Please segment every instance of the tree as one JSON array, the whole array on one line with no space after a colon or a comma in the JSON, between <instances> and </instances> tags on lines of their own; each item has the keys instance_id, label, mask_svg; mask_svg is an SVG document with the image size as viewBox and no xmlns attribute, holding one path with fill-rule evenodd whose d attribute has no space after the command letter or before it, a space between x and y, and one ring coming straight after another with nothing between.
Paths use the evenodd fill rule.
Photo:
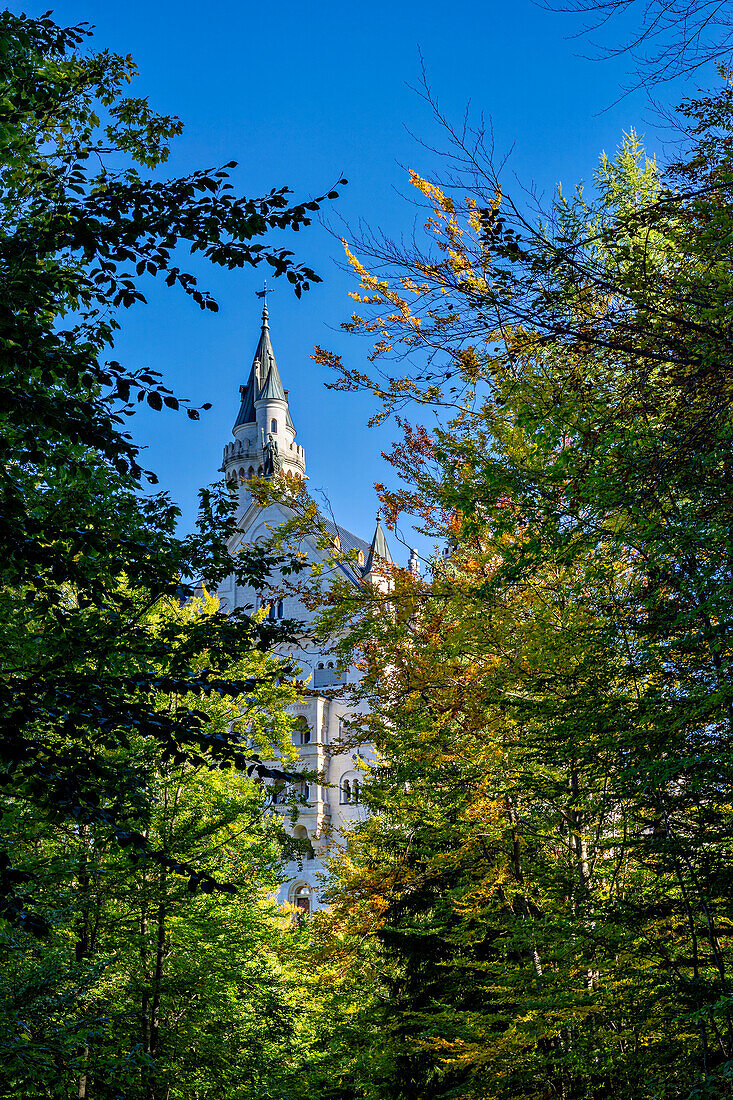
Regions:
<instances>
[{"instance_id":1,"label":"tree","mask_svg":"<svg viewBox=\"0 0 733 1100\"><path fill-rule=\"evenodd\" d=\"M231 663L284 637L289 626L251 621L244 611L189 622L171 636L150 634L148 612L162 600L190 598L195 577L205 574L214 583L233 567L225 548L234 509L225 492L204 494L198 534L184 539L175 536L176 508L165 495L144 494L140 485L156 478L140 468L138 448L124 427L137 402L200 415L149 370L129 370L109 356L121 309L144 302L140 279L159 275L205 309L216 310L216 303L177 262L182 248L228 269L265 262L300 294L318 276L264 239L273 231L304 227L327 196L292 204L286 187L258 199L237 198L229 179L235 165L170 181L153 174L167 159L169 141L182 130L178 119L155 114L144 100L123 94L136 69L130 57L85 51L88 27L60 28L47 15L37 20L4 12L0 17L0 49L3 58L0 109L0 284L2 507L0 611L4 636L0 773L5 789L30 799L52 817L107 830L139 855L146 854L187 875L191 884L217 881L154 852L128 823L135 816L141 775L123 748L134 738L153 741L169 763L261 769L261 763L248 757L238 735L223 730L211 735L193 701L215 696L242 697L257 689L257 678L234 681L229 674ZM0 915L41 932L46 926L27 904L33 887L25 872L12 868L5 839L0 871ZM265 577L274 560L254 551L240 554L233 568L248 580ZM171 711L158 709L161 690L192 701ZM210 655L207 668L195 665L201 652Z\"/></svg>"},{"instance_id":2,"label":"tree","mask_svg":"<svg viewBox=\"0 0 733 1100\"><path fill-rule=\"evenodd\" d=\"M381 491L393 523L403 511L421 516L425 530L448 541L449 557L424 587L395 571L393 592L366 591L340 612L337 592L326 617L363 662L372 736L386 769L363 784L363 796L381 815L355 834L345 867L335 870L335 904L347 927L366 911L390 990L366 1009L385 1034L384 1061L360 1086L368 1096L727 1096L731 1060L729 999L731 707L730 402L730 83L719 92L683 106L691 141L685 156L663 174L630 134L614 160L602 159L595 179L596 201L561 195L539 228L501 193L479 143L458 147L448 187L412 176L429 205L428 247L412 253L376 237L349 251L361 284L350 328L375 335L371 370L350 369L323 351L320 357L341 371L341 388L368 387L383 400L382 416L420 402L444 417L431 432L403 421L404 439L390 456L404 487ZM464 199L452 198L460 155L472 188ZM382 365L391 354L407 367L395 377Z\"/></svg>"},{"instance_id":3,"label":"tree","mask_svg":"<svg viewBox=\"0 0 733 1100\"><path fill-rule=\"evenodd\" d=\"M89 1097L265 1097L296 1073L305 1047L295 1009L304 999L298 987L300 969L288 919L269 896L279 884L287 841L281 817L266 812L268 787L234 769L213 769L168 761L155 743L137 737L123 753L139 774L136 829L169 860L130 860L107 829L96 824L49 823L27 799L4 797L3 811L13 822L12 864L34 876L36 910L51 926L47 941L40 945L29 930L6 928L0 982L0 1012L4 1021L0 1095L8 1096ZM281 660L253 650L231 673L258 683L247 699L213 696L198 705L211 737L244 723L249 751L295 762L287 705L298 696L295 684L278 685L267 675ZM175 602L160 603L148 615L150 629L161 635L184 628L191 619L214 619L219 604L208 598L180 608ZM193 896L189 882L169 869L171 861L195 864L198 874L223 877L236 889L236 897L213 890L206 878ZM160 707L175 708L193 702L167 694ZM205 653L197 661L205 669Z\"/></svg>"}]
</instances>

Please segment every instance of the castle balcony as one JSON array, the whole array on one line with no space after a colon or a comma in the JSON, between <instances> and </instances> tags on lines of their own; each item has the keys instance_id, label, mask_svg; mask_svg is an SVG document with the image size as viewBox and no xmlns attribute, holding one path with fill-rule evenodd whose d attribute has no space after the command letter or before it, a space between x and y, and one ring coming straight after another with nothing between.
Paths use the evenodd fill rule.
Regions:
<instances>
[{"instance_id":1,"label":"castle balcony","mask_svg":"<svg viewBox=\"0 0 733 1100\"><path fill-rule=\"evenodd\" d=\"M336 688L342 686L347 683L346 673L337 669L333 666L333 662L328 662L328 664L320 663L313 671L313 690Z\"/></svg>"}]
</instances>

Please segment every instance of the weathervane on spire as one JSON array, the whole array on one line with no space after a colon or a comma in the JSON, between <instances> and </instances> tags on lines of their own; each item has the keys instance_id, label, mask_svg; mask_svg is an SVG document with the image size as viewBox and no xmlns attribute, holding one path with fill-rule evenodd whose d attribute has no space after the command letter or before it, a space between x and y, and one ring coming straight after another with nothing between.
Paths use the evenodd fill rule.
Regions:
<instances>
[{"instance_id":1,"label":"weathervane on spire","mask_svg":"<svg viewBox=\"0 0 733 1100\"><path fill-rule=\"evenodd\" d=\"M267 299L267 295L273 292L273 290L267 288L267 281L265 278L264 282L264 286L263 290L255 292L257 297L263 299L263 321L267 318L268 314Z\"/></svg>"}]
</instances>

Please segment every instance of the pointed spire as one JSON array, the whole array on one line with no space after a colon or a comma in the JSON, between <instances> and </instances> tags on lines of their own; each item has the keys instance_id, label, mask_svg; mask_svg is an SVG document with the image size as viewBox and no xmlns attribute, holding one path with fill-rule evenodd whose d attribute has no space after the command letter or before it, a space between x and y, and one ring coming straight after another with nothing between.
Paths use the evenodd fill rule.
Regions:
<instances>
[{"instance_id":1,"label":"pointed spire","mask_svg":"<svg viewBox=\"0 0 733 1100\"><path fill-rule=\"evenodd\" d=\"M263 306L260 338L255 353L248 380L245 386L239 388L242 398L240 409L234 425L235 430L239 426L256 422L255 402L261 398L285 400L285 395L276 362L269 331L269 314L265 297Z\"/></svg>"},{"instance_id":2,"label":"pointed spire","mask_svg":"<svg viewBox=\"0 0 733 1100\"><path fill-rule=\"evenodd\" d=\"M269 292L265 283L265 289L257 294L263 298L261 330L246 384L240 387L241 398L239 411L233 428L234 442L225 445L223 469L228 480L232 484L246 481L246 471L260 470L267 477L277 470L301 478L306 478L304 447L295 442L295 427L289 410L288 393L283 387L270 337L269 314L266 297ZM249 499L244 489L241 500Z\"/></svg>"},{"instance_id":3,"label":"pointed spire","mask_svg":"<svg viewBox=\"0 0 733 1100\"><path fill-rule=\"evenodd\" d=\"M389 550L384 532L381 525L381 514L378 510L376 518L376 528L365 567L365 574L377 570L379 566L379 562L388 563L392 562L391 554Z\"/></svg>"},{"instance_id":4,"label":"pointed spire","mask_svg":"<svg viewBox=\"0 0 733 1100\"><path fill-rule=\"evenodd\" d=\"M271 399L286 400L270 337L269 326L269 316L266 298L263 305L261 334L255 357L260 359L260 392L255 396L255 400L262 399Z\"/></svg>"},{"instance_id":5,"label":"pointed spire","mask_svg":"<svg viewBox=\"0 0 733 1100\"><path fill-rule=\"evenodd\" d=\"M274 399L286 401L284 391L276 363L273 356L271 365L259 395L259 399Z\"/></svg>"}]
</instances>

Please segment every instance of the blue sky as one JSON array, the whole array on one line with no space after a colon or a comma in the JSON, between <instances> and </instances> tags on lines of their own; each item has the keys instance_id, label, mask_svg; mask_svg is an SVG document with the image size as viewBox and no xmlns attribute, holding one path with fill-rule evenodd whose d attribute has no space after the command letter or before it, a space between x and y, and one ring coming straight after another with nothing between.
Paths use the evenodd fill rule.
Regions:
<instances>
[{"instance_id":1,"label":"blue sky","mask_svg":"<svg viewBox=\"0 0 733 1100\"><path fill-rule=\"evenodd\" d=\"M592 173L600 150L612 151L630 126L644 133L652 153L659 147L642 92L616 102L627 70L624 57L608 62L588 60L589 43L572 37L579 24L525 0L455 0L450 4L427 0L360 6L327 1L311 6L284 0L276 6L231 0L154 0L119 3L64 0L53 8L58 22L90 21L96 26L95 45L134 55L141 75L131 94L148 96L156 109L181 116L186 126L165 169L170 175L238 160L234 183L245 194L259 194L286 184L299 196L324 192L343 174L351 181L334 208L349 225L360 221L394 234L411 230L415 212L404 199L406 166L429 174L437 159L410 136L409 130L429 144L441 141L427 107L409 86L419 82L421 50L432 86L445 112L459 121L470 99L472 110L491 117L498 152L513 150L509 166L523 184L549 196L560 180L567 189ZM146 460L192 522L198 486L214 480L237 411L239 385L245 381L258 338L260 305L255 295L266 272L261 269L240 272L202 271L202 282L220 300L219 314L202 313L190 301L150 280L144 288L151 304L125 312L116 357L131 367L147 365L161 371L177 392L214 406L197 425L176 414L142 413L133 423L136 437L147 446ZM325 344L356 365L367 351L364 344L338 330L350 310L351 277L337 266L341 248L323 226L281 239L322 275L324 282L299 300L280 282L269 302L273 343L314 491L326 489L340 523L367 538L372 533L376 503L372 482L391 478L381 455L394 432L389 425L375 432L365 425L373 409L367 398L325 390L326 370L309 359L315 344ZM46 3L22 5L35 15L46 9Z\"/></svg>"}]
</instances>

